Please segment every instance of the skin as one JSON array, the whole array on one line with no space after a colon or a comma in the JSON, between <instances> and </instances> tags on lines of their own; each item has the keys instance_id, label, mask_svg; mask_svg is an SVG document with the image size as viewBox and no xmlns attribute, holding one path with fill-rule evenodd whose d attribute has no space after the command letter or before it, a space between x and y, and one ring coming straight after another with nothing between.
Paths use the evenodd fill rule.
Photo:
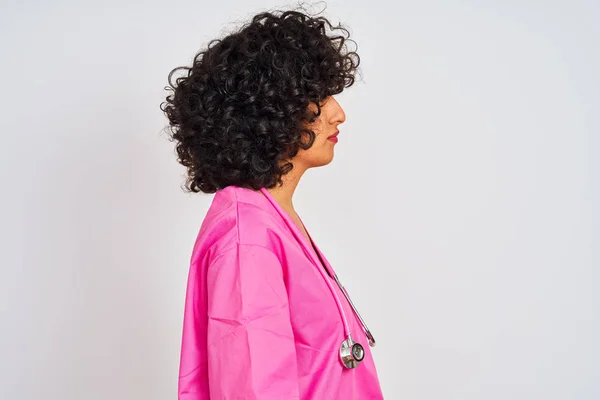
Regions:
<instances>
[{"instance_id":1,"label":"skin","mask_svg":"<svg viewBox=\"0 0 600 400\"><path fill-rule=\"evenodd\" d=\"M316 136L315 140L312 146L307 150L300 149L297 155L290 160L294 166L290 172L282 177L283 185L267 189L269 192L279 204L292 218L307 238L308 236L293 206L293 195L303 174L310 168L319 167L329 164L333 160L335 143L327 138L339 129L338 126L344 122L346 118L345 113L337 101L333 96L329 96L321 108L321 114L309 127L315 132ZM309 108L316 112L316 105L311 104Z\"/></svg>"}]
</instances>

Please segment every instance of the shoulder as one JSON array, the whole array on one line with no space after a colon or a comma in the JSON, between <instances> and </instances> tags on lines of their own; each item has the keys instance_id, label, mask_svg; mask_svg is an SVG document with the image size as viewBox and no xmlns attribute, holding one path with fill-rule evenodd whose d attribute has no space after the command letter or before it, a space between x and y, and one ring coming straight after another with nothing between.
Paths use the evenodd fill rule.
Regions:
<instances>
[{"instance_id":1,"label":"shoulder","mask_svg":"<svg viewBox=\"0 0 600 400\"><path fill-rule=\"evenodd\" d=\"M203 222L195 246L195 253L203 253L198 255L208 255L212 258L230 249L242 246L256 246L279 254L282 242L281 238L289 234L287 226L278 216L266 198L262 197L262 193L250 193L244 188L240 195L240 188L226 190L227 188L216 194Z\"/></svg>"}]
</instances>

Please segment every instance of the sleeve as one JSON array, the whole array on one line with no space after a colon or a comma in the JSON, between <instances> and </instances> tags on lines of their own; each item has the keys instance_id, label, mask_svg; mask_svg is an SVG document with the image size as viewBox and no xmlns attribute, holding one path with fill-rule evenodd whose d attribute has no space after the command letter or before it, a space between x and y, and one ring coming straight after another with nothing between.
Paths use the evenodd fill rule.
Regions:
<instances>
[{"instance_id":1,"label":"sleeve","mask_svg":"<svg viewBox=\"0 0 600 400\"><path fill-rule=\"evenodd\" d=\"M207 275L208 313L208 332L207 339L209 387L211 399L280 400L299 399L297 363L294 338L290 320L287 291L284 285L282 267L278 258L272 251L257 245L238 245L218 255L209 266Z\"/></svg>"}]
</instances>

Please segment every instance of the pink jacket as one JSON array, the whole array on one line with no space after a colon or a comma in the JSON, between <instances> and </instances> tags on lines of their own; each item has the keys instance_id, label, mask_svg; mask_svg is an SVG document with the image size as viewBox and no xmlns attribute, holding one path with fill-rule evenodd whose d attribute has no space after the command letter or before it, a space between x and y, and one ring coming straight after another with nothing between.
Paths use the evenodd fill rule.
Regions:
<instances>
[{"instance_id":1,"label":"pink jacket","mask_svg":"<svg viewBox=\"0 0 600 400\"><path fill-rule=\"evenodd\" d=\"M333 276L333 269L316 245L318 255L288 214L284 212L267 191L256 191L235 186L229 186L216 192L211 205L201 227L192 253L185 304L179 378L178 400L303 400L315 399L330 400L378 400L383 398L373 358L366 338L359 321L335 281L326 274L327 279L331 279L345 312L354 341L361 343L365 351L365 358L356 368L346 369L339 359L340 345L346 338L340 313L330 289L318 268L324 268L318 257L324 262L326 270Z\"/></svg>"}]
</instances>

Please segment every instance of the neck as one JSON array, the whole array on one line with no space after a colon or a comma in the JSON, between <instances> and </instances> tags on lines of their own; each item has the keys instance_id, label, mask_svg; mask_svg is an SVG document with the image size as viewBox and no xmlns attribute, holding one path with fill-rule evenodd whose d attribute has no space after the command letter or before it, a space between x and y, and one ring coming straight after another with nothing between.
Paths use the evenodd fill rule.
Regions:
<instances>
[{"instance_id":1,"label":"neck","mask_svg":"<svg viewBox=\"0 0 600 400\"><path fill-rule=\"evenodd\" d=\"M294 168L288 173L282 177L283 185L281 186L276 186L272 188L266 188L269 192L278 203L284 209L289 213L295 213L293 202L293 195L303 174L307 170L299 165L294 164Z\"/></svg>"}]
</instances>

